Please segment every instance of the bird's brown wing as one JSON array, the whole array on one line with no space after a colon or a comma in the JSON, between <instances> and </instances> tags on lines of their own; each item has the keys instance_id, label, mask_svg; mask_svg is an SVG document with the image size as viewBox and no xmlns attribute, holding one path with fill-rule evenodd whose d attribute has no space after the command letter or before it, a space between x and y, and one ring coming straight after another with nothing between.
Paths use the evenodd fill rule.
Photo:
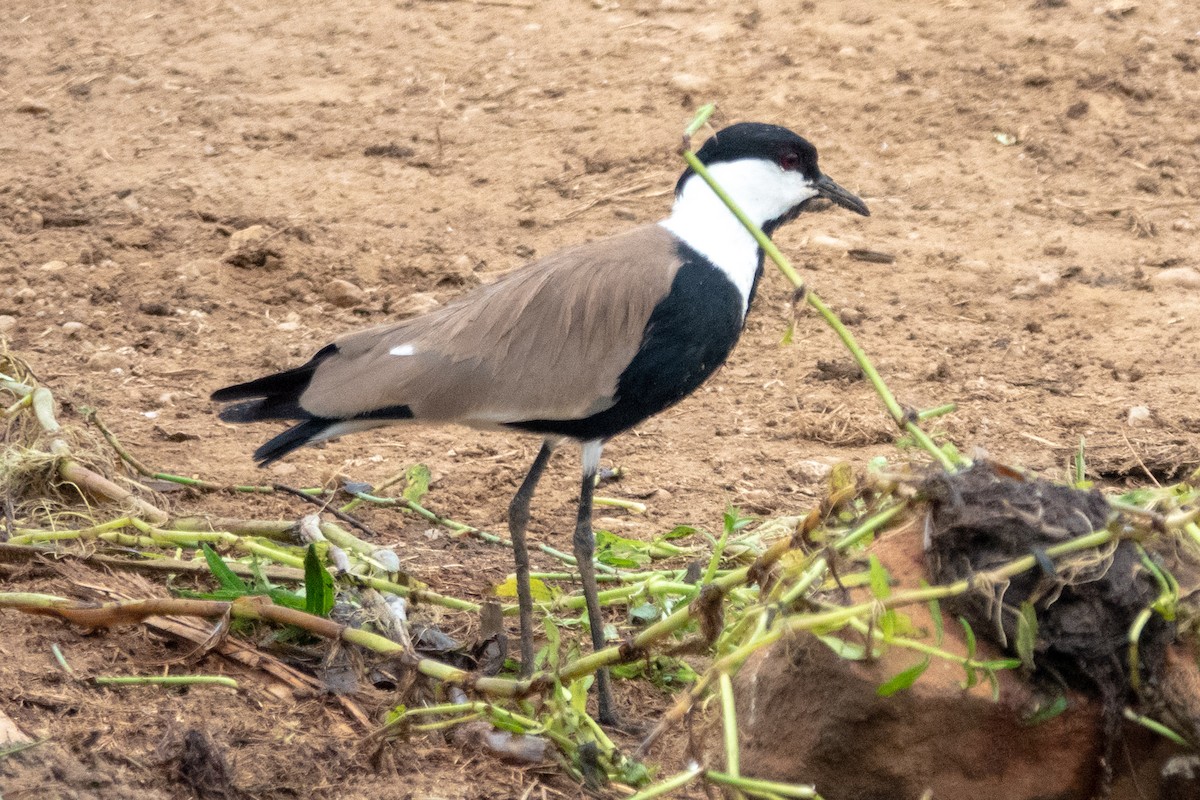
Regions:
<instances>
[{"instance_id":1,"label":"bird's brown wing","mask_svg":"<svg viewBox=\"0 0 1200 800\"><path fill-rule=\"evenodd\" d=\"M619 377L637 352L651 311L668 292L680 264L676 238L658 225L646 225L619 236L567 249L516 271L424 316L343 336L336 341L337 352L321 362L299 400L304 409L320 417L350 418L382 409L407 405L415 419L489 426L534 419L578 419L611 406Z\"/></svg>"}]
</instances>

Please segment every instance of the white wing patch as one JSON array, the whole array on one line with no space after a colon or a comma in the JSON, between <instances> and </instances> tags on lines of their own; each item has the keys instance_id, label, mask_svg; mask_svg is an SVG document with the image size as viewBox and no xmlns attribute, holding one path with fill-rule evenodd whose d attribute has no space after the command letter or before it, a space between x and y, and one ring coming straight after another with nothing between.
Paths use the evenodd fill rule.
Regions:
<instances>
[{"instance_id":1,"label":"white wing patch","mask_svg":"<svg viewBox=\"0 0 1200 800\"><path fill-rule=\"evenodd\" d=\"M389 354L393 356L413 356L416 352L414 346L410 343L395 346L389 350Z\"/></svg>"}]
</instances>

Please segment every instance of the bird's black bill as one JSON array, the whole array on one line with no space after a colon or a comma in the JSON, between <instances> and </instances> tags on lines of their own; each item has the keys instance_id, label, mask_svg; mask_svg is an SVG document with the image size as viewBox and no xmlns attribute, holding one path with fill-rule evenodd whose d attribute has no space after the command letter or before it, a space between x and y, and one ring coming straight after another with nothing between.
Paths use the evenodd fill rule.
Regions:
<instances>
[{"instance_id":1,"label":"bird's black bill","mask_svg":"<svg viewBox=\"0 0 1200 800\"><path fill-rule=\"evenodd\" d=\"M844 208L864 216L870 216L870 211L862 200L839 185L827 176L822 175L815 184L819 197L823 197Z\"/></svg>"}]
</instances>

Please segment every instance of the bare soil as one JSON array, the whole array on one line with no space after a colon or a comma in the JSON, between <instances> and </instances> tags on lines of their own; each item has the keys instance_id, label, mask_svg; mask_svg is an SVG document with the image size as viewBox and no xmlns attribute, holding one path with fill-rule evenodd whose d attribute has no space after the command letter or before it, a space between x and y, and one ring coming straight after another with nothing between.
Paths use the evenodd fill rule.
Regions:
<instances>
[{"instance_id":1,"label":"bare soil","mask_svg":"<svg viewBox=\"0 0 1200 800\"><path fill-rule=\"evenodd\" d=\"M248 454L274 431L221 424L207 398L214 388L301 362L335 334L425 309L542 254L667 214L681 162L675 152L681 129L701 102L719 103L718 124L751 119L788 125L818 145L823 169L870 204L869 220L841 212L805 215L777 236L811 285L841 313L900 399L916 409L956 401L960 410L933 426L962 445L1055 476L1084 438L1091 475L1111 484L1175 479L1200 465L1200 284L1200 102L1200 6L1187 0L879 3L682 0L483 0L312 3L10 2L0 14L0 332L65 404L63 421L79 424L78 408L93 406L128 447L159 469L231 482L322 483L337 473L374 483L417 461L434 470L429 505L462 522L502 530L507 502L537 449L532 439L453 429L406 428L362 435L293 456L264 477ZM260 687L242 692L91 689L65 680L49 653L57 642L78 671L130 673L180 657L179 647L138 629L89 635L51 622L0 615L0 710L47 745L0 760L0 792L15 798L188 797L180 755L189 731L201 730L227 761L232 797L554 797L580 794L573 784L425 739L373 749L332 703L278 700ZM715 530L728 503L760 516L806 510L821 489L811 465L894 454L894 428L834 337L814 314L799 314L794 345L781 346L792 288L769 271L741 343L725 368L691 399L608 445L605 461L627 475L604 493L649 502L646 516L602 512L599 526L643 538L685 522ZM442 593L482 597L512 569L503 550L453 539L409 518L370 516L387 542L401 542L406 568ZM533 537L569 550L578 455L560 453L534 504ZM175 510L271 517L307 513L297 500L173 495ZM61 575L9 567L0 582L22 590L61 591ZM670 699L618 683L626 713L653 717ZM891 264L849 258L849 248L887 253ZM231 249L235 234L254 225L265 238ZM666 747L663 770L677 769L681 746Z\"/></svg>"}]
</instances>

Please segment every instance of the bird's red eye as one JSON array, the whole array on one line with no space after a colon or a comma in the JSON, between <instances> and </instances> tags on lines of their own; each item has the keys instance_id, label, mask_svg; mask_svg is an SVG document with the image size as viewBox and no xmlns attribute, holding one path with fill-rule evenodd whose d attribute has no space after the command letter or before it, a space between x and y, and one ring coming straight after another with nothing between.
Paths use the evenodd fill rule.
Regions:
<instances>
[{"instance_id":1,"label":"bird's red eye","mask_svg":"<svg viewBox=\"0 0 1200 800\"><path fill-rule=\"evenodd\" d=\"M780 156L779 160L779 164L782 169L786 171L790 171L795 170L799 167L800 161L799 155L793 152L787 152Z\"/></svg>"}]
</instances>

